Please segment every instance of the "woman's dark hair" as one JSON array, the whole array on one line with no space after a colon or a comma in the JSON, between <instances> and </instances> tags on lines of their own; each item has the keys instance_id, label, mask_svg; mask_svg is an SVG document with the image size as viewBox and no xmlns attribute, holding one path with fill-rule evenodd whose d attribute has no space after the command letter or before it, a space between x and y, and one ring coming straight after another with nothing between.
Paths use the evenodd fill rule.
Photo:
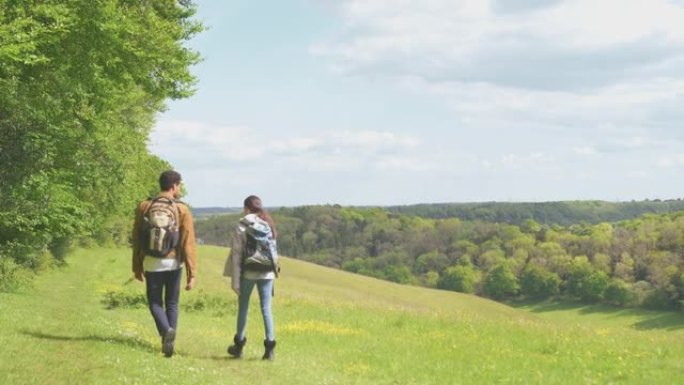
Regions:
<instances>
[{"instance_id":1,"label":"woman's dark hair","mask_svg":"<svg viewBox=\"0 0 684 385\"><path fill-rule=\"evenodd\" d=\"M172 170L168 170L163 172L160 176L159 180L160 190L163 191L168 191L176 184L181 184L181 177L180 173Z\"/></svg>"},{"instance_id":2,"label":"woman's dark hair","mask_svg":"<svg viewBox=\"0 0 684 385\"><path fill-rule=\"evenodd\" d=\"M256 214L260 218L267 222L271 228L273 235L273 239L277 238L277 232L276 228L275 223L272 218L267 211L263 209L261 200L258 196L250 195L244 201L244 208L246 208L249 213Z\"/></svg>"}]
</instances>

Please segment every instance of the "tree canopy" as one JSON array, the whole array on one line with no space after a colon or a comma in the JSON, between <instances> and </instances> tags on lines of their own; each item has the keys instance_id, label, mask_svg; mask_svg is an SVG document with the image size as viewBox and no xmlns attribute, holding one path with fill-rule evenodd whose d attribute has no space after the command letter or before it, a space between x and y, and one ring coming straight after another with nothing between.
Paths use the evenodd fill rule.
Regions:
<instances>
[{"instance_id":1,"label":"tree canopy","mask_svg":"<svg viewBox=\"0 0 684 385\"><path fill-rule=\"evenodd\" d=\"M613 222L630 219L648 213L660 214L670 212L684 210L684 200L678 199L669 200L654 200L623 202L589 201L528 202L495 202L420 204L403 206L391 206L386 208L389 212L431 218L459 218L465 220L479 220L509 223L524 227L535 226L540 224L550 226L555 224L566 226L582 223L594 224L604 222Z\"/></svg>"},{"instance_id":2,"label":"tree canopy","mask_svg":"<svg viewBox=\"0 0 684 385\"><path fill-rule=\"evenodd\" d=\"M48 249L61 259L65 244L76 237L89 236L102 240L124 237L123 230L136 201L155 190L159 172L172 166L147 151L147 141L157 113L163 110L165 99L186 97L192 94L195 80L188 68L199 60L199 55L183 44L203 28L194 18L195 6L189 1L161 0L98 0L26 1L0 0L0 181L0 257L27 265L42 250Z\"/></svg>"}]
</instances>

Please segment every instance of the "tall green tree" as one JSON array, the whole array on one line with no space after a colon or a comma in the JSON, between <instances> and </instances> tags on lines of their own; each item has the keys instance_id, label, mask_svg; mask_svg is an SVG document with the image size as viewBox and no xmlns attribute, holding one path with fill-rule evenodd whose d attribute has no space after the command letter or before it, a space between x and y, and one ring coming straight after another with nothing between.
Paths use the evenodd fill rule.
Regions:
<instances>
[{"instance_id":1,"label":"tall green tree","mask_svg":"<svg viewBox=\"0 0 684 385\"><path fill-rule=\"evenodd\" d=\"M188 68L199 60L199 55L185 46L185 42L202 29L201 25L192 18L196 8L191 1L159 0L68 0L53 1L33 0L0 0L0 170L0 255L19 260L48 248L58 257L63 257L64 246L73 238L83 235L105 237L116 227L120 233L137 200L154 190L159 171L171 165L149 153L146 145L156 114L164 109L164 102L170 98L183 98L192 94L195 81Z\"/></svg>"}]
</instances>

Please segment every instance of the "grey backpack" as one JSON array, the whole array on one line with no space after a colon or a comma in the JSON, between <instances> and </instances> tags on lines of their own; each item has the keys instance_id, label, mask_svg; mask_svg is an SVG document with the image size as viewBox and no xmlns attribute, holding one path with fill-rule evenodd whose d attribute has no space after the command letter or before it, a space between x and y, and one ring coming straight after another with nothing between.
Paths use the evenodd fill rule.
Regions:
<instances>
[{"instance_id":1,"label":"grey backpack","mask_svg":"<svg viewBox=\"0 0 684 385\"><path fill-rule=\"evenodd\" d=\"M249 221L247 218L243 218L240 224L246 227L245 235L246 240L241 263L243 271L267 272L272 271L278 276L279 268L276 258L273 254L271 234L270 226L265 222L259 219L253 222Z\"/></svg>"}]
</instances>

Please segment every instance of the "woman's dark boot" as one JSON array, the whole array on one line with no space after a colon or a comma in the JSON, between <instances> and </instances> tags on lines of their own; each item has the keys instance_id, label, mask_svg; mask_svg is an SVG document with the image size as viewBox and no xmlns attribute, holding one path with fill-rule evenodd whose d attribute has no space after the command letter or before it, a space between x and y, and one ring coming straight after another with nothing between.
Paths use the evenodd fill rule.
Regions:
<instances>
[{"instance_id":1,"label":"woman's dark boot","mask_svg":"<svg viewBox=\"0 0 684 385\"><path fill-rule=\"evenodd\" d=\"M242 356L242 352L243 348L247 341L246 337L241 340L239 340L237 334L236 334L233 339L234 343L233 345L229 346L227 350L228 354L236 358L241 358Z\"/></svg>"},{"instance_id":2,"label":"woman's dark boot","mask_svg":"<svg viewBox=\"0 0 684 385\"><path fill-rule=\"evenodd\" d=\"M271 360L271 361L275 359L275 356L274 349L276 345L276 341L275 340L271 341L267 340L264 340L265 353L264 354L262 358L262 359L267 360Z\"/></svg>"}]
</instances>

